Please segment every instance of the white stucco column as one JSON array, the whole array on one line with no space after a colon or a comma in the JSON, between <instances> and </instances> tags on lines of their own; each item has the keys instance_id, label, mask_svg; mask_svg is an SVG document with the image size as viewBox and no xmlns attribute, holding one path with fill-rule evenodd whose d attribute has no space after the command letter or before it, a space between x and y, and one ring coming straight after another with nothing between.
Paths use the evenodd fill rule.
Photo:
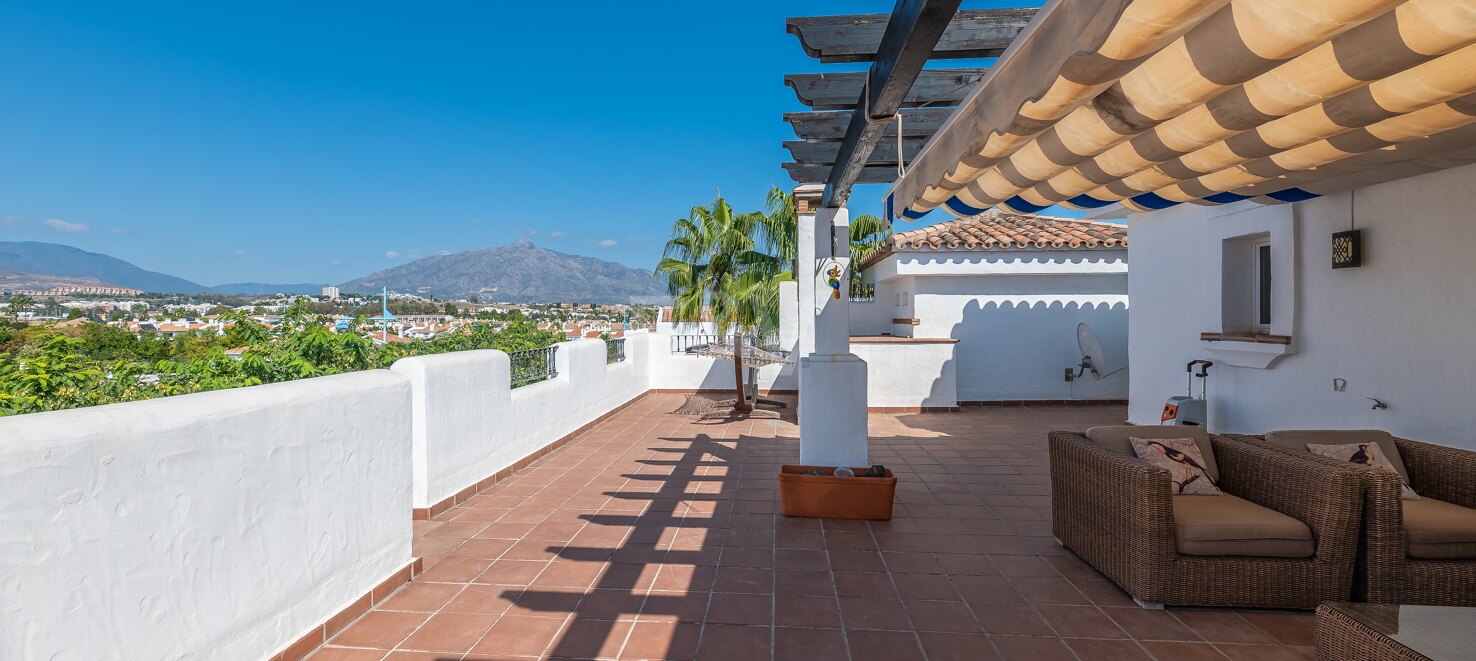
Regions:
<instances>
[{"instance_id":1,"label":"white stucco column","mask_svg":"<svg viewBox=\"0 0 1476 661\"><path fill-rule=\"evenodd\" d=\"M801 464L863 467L869 463L867 427L866 364L849 350L849 267L848 212L844 209L814 209L819 195L804 195L796 189L796 201L799 212L799 257L796 278L799 284L799 415L801 443Z\"/></svg>"}]
</instances>

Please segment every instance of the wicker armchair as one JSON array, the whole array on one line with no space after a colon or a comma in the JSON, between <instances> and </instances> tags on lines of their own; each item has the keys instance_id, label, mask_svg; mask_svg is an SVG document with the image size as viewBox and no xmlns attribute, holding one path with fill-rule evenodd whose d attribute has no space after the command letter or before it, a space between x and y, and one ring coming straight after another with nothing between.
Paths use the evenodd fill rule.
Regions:
<instances>
[{"instance_id":1,"label":"wicker armchair","mask_svg":"<svg viewBox=\"0 0 1476 661\"><path fill-rule=\"evenodd\" d=\"M1222 491L1292 518L1310 527L1315 546L1310 557L1261 557L1246 555L1186 555L1177 546L1173 499L1169 471L1105 447L1078 433L1052 432L1049 437L1053 522L1055 538L1130 593L1141 606L1182 605L1313 609L1322 601L1346 601L1350 595L1362 510L1361 474L1347 468L1303 461L1264 447L1211 436Z\"/></svg>"},{"instance_id":2,"label":"wicker armchair","mask_svg":"<svg viewBox=\"0 0 1476 661\"><path fill-rule=\"evenodd\" d=\"M1365 483L1365 523L1354 586L1354 599L1376 603L1466 606L1476 606L1476 558L1452 559L1413 558L1409 555L1400 480L1395 474L1312 454L1303 449L1270 443L1257 436L1236 436L1237 440L1279 451L1306 461L1358 470ZM1394 438L1394 442L1413 488L1420 496L1476 510L1476 452L1404 439Z\"/></svg>"}]
</instances>

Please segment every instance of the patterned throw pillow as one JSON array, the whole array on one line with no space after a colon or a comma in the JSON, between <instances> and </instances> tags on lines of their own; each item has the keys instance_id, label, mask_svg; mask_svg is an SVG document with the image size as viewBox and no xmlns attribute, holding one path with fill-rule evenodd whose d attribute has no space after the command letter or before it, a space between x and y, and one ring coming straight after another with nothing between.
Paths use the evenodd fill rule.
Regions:
<instances>
[{"instance_id":1,"label":"patterned throw pillow","mask_svg":"<svg viewBox=\"0 0 1476 661\"><path fill-rule=\"evenodd\" d=\"M1335 445L1307 444L1308 451L1314 454L1385 470L1398 474L1396 469L1377 443L1352 443ZM1401 498L1407 500L1419 499L1419 496L1401 475Z\"/></svg>"},{"instance_id":2,"label":"patterned throw pillow","mask_svg":"<svg viewBox=\"0 0 1476 661\"><path fill-rule=\"evenodd\" d=\"M1207 473L1205 460L1196 441L1188 438L1172 439L1148 439L1129 437L1136 456L1155 466L1167 469L1171 474L1173 495L1218 495L1222 492Z\"/></svg>"}]
</instances>

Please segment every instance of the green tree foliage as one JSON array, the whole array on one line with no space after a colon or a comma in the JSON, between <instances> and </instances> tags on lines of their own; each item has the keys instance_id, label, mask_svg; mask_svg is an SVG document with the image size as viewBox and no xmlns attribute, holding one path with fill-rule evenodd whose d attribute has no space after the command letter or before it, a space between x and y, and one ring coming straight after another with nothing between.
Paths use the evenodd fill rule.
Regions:
<instances>
[{"instance_id":1,"label":"green tree foliage","mask_svg":"<svg viewBox=\"0 0 1476 661\"><path fill-rule=\"evenodd\" d=\"M494 324L473 324L431 340L379 345L357 333L331 331L333 317L314 314L311 302L301 298L284 309L280 323L273 330L233 312L225 316L231 322L225 333L193 331L170 338L158 333L135 334L123 328L92 323L77 327L38 326L22 329L0 328L0 415L48 411L293 380L317 376L386 367L402 357L475 349L521 350L548 346L563 339L560 334L543 331L529 321L518 319L499 330ZM227 349L240 356L227 356Z\"/></svg>"}]
</instances>

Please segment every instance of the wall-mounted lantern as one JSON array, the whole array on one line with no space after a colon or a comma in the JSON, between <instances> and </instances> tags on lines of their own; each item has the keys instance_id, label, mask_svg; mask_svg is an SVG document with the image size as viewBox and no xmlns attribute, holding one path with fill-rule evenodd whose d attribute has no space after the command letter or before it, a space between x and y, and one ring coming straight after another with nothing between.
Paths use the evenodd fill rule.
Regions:
<instances>
[{"instance_id":1,"label":"wall-mounted lantern","mask_svg":"<svg viewBox=\"0 0 1476 661\"><path fill-rule=\"evenodd\" d=\"M1357 267L1361 266L1362 253L1361 246L1361 231L1356 229L1332 233L1332 268L1336 269Z\"/></svg>"}]
</instances>

